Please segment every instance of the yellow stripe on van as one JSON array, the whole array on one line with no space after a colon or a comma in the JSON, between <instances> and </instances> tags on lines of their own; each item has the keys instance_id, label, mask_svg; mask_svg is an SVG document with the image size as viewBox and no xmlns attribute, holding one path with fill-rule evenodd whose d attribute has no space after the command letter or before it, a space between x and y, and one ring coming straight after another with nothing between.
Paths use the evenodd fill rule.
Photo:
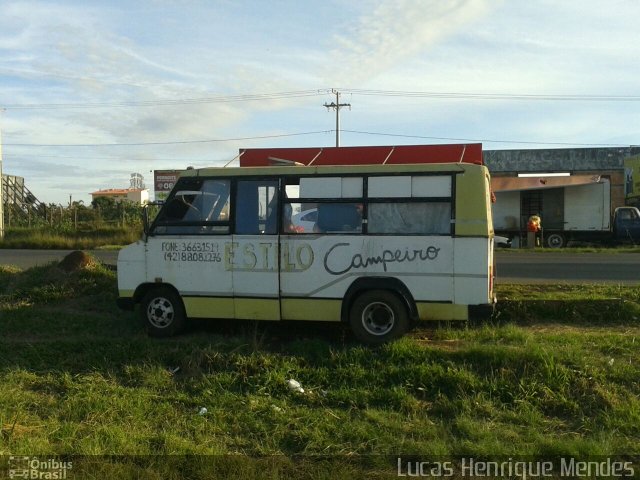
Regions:
<instances>
[{"instance_id":1,"label":"yellow stripe on van","mask_svg":"<svg viewBox=\"0 0 640 480\"><path fill-rule=\"evenodd\" d=\"M281 301L282 320L289 320L316 321L332 321L339 322L341 319L341 312L342 300L320 299L308 299L286 298Z\"/></svg>"},{"instance_id":2,"label":"yellow stripe on van","mask_svg":"<svg viewBox=\"0 0 640 480\"><path fill-rule=\"evenodd\" d=\"M119 297L126 298L130 298L134 296L134 290L121 290L123 289L119 290Z\"/></svg>"},{"instance_id":3,"label":"yellow stripe on van","mask_svg":"<svg viewBox=\"0 0 640 480\"><path fill-rule=\"evenodd\" d=\"M183 301L185 306L187 316L193 318L218 318L264 320L280 320L280 311L278 299L243 298L219 297L183 297Z\"/></svg>"},{"instance_id":4,"label":"yellow stripe on van","mask_svg":"<svg viewBox=\"0 0 640 480\"><path fill-rule=\"evenodd\" d=\"M266 299L252 298L235 298L235 318L241 319L264 320L280 320L280 302L277 298L273 299L265 298Z\"/></svg>"},{"instance_id":5,"label":"yellow stripe on van","mask_svg":"<svg viewBox=\"0 0 640 480\"><path fill-rule=\"evenodd\" d=\"M431 303L417 302L416 304L420 320L433 321L464 320L462 321L468 320L468 308L466 305L462 305L438 303Z\"/></svg>"},{"instance_id":6,"label":"yellow stripe on van","mask_svg":"<svg viewBox=\"0 0 640 480\"><path fill-rule=\"evenodd\" d=\"M182 297L185 307L187 316L193 318L234 318L234 303L233 298L219 298L197 297Z\"/></svg>"}]
</instances>

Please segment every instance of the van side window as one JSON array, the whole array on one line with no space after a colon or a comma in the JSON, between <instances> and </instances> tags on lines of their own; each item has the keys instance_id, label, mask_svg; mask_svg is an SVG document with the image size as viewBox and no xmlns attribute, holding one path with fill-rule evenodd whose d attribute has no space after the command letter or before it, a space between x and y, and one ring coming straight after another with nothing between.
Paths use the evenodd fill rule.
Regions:
<instances>
[{"instance_id":1,"label":"van side window","mask_svg":"<svg viewBox=\"0 0 640 480\"><path fill-rule=\"evenodd\" d=\"M362 203L335 203L318 203L317 220L313 230L318 233L362 233Z\"/></svg>"},{"instance_id":2,"label":"van side window","mask_svg":"<svg viewBox=\"0 0 640 480\"><path fill-rule=\"evenodd\" d=\"M197 178L184 178L179 180L174 191L159 213L153 227L152 234L229 234L229 214L230 180L211 179L205 180Z\"/></svg>"},{"instance_id":3,"label":"van side window","mask_svg":"<svg viewBox=\"0 0 640 480\"><path fill-rule=\"evenodd\" d=\"M417 176L406 176L390 176L370 177L368 184L368 234L452 235L452 179L449 175Z\"/></svg>"},{"instance_id":4,"label":"van side window","mask_svg":"<svg viewBox=\"0 0 640 480\"><path fill-rule=\"evenodd\" d=\"M438 234L451 235L451 204L447 202L398 202L394 203L369 203L369 222L368 229L369 233L422 234Z\"/></svg>"},{"instance_id":5,"label":"van side window","mask_svg":"<svg viewBox=\"0 0 640 480\"><path fill-rule=\"evenodd\" d=\"M278 190L279 182L276 180L239 180L237 183L235 221L235 233L241 235L273 235L277 234L278 216Z\"/></svg>"},{"instance_id":6,"label":"van side window","mask_svg":"<svg viewBox=\"0 0 640 480\"><path fill-rule=\"evenodd\" d=\"M312 233L317 220L317 202L300 202L300 179L296 177L286 177L283 179L284 197L284 201L282 207L282 228L281 233L288 234Z\"/></svg>"},{"instance_id":7,"label":"van side window","mask_svg":"<svg viewBox=\"0 0 640 480\"><path fill-rule=\"evenodd\" d=\"M363 232L363 204L364 176L332 176L330 177L305 177L287 180L287 198L298 200L291 203L292 221L289 230L294 233L332 233L359 234Z\"/></svg>"}]
</instances>

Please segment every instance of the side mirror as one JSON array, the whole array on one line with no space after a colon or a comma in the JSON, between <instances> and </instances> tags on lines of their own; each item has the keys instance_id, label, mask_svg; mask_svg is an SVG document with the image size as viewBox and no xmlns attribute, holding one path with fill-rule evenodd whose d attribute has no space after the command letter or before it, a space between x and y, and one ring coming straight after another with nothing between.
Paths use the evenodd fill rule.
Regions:
<instances>
[{"instance_id":1,"label":"side mirror","mask_svg":"<svg viewBox=\"0 0 640 480\"><path fill-rule=\"evenodd\" d=\"M159 208L162 208L165 203L164 201L156 201L145 204L143 207L142 213L142 217L144 237L144 242L150 234L150 230L154 220L153 220L158 211ZM151 213L149 212L151 208Z\"/></svg>"},{"instance_id":2,"label":"side mirror","mask_svg":"<svg viewBox=\"0 0 640 480\"><path fill-rule=\"evenodd\" d=\"M145 241L149 234L149 230L150 226L149 223L148 204L144 205L142 213L143 229L145 239Z\"/></svg>"}]
</instances>

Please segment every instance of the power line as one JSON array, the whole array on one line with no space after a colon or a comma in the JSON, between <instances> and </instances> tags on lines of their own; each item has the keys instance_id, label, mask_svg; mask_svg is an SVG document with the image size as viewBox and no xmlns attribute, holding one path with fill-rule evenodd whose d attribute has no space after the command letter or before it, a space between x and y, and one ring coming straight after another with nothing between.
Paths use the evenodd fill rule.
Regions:
<instances>
[{"instance_id":1,"label":"power line","mask_svg":"<svg viewBox=\"0 0 640 480\"><path fill-rule=\"evenodd\" d=\"M183 141L149 142L121 143L85 144L33 144L5 142L3 146L28 147L107 147L130 146L176 145L187 144L218 143L236 141L241 141L267 139L289 137L332 133L333 129L320 131L303 132L286 134L268 135L248 137L240 137L221 139L191 140Z\"/></svg>"},{"instance_id":2,"label":"power line","mask_svg":"<svg viewBox=\"0 0 640 480\"><path fill-rule=\"evenodd\" d=\"M494 100L537 101L560 101L617 102L640 101L640 95L612 95L590 94L579 95L559 94L536 94L518 93L512 94L490 93L446 92L432 92L398 91L353 89L341 89L346 93L350 93L354 95L418 98L453 99Z\"/></svg>"},{"instance_id":3,"label":"power line","mask_svg":"<svg viewBox=\"0 0 640 480\"><path fill-rule=\"evenodd\" d=\"M601 147L624 147L629 146L624 144L602 143L560 142L516 140L449 137L403 134L354 130L340 130L343 132L362 135L429 140L475 143L492 143L538 145ZM328 134L335 133L335 130L325 130L321 131L302 132L286 134L220 139L156 142L118 143L104 144L35 144L5 143L4 146L29 147L97 147L132 146L180 145L223 142L277 138L322 134ZM89 157L57 156L53 155L41 155L37 154L28 156L39 158L78 158L89 159ZM28 154L5 153L4 157L21 157ZM131 160L138 161L161 160L156 158L150 159L137 159L127 158ZM91 159L118 159L115 157L91 157ZM166 160L175 160L174 157Z\"/></svg>"},{"instance_id":4,"label":"power line","mask_svg":"<svg viewBox=\"0 0 640 480\"><path fill-rule=\"evenodd\" d=\"M167 99L143 101L103 102L79 103L56 103L4 104L4 108L12 110L58 109L94 108L148 107L180 105L222 103L275 100L316 96L323 95L330 92L330 90L302 90L300 91L295 91L261 94L251 94L228 96L219 96L195 98L173 99Z\"/></svg>"},{"instance_id":5,"label":"power line","mask_svg":"<svg viewBox=\"0 0 640 480\"><path fill-rule=\"evenodd\" d=\"M27 158L32 159L37 158L73 160L125 160L142 164L145 162L156 161L174 161L197 162L220 161L224 161L224 159L220 159L202 158L198 159L183 157L161 157L151 156L144 158L134 157L127 155L118 154L109 156L62 155L32 154L28 153L3 153L2 157L5 159L18 159Z\"/></svg>"},{"instance_id":6,"label":"power line","mask_svg":"<svg viewBox=\"0 0 640 480\"><path fill-rule=\"evenodd\" d=\"M42 103L6 104L2 107L11 110L39 110L104 108L148 107L242 102L255 101L270 101L284 99L318 96L335 93L338 89L317 89L259 94L252 94L174 99L164 99L143 101L55 103ZM617 95L595 94L572 95L568 94L491 93L473 92L440 92L351 89L344 88L339 91L355 95L385 97L394 97L434 99L484 100L517 101L559 101L582 102L640 102L640 95Z\"/></svg>"},{"instance_id":7,"label":"power line","mask_svg":"<svg viewBox=\"0 0 640 480\"><path fill-rule=\"evenodd\" d=\"M618 147L625 147L629 145L604 143L589 143L567 142L548 142L532 141L510 140L484 139L459 138L453 137L443 137L431 136L411 135L364 131L352 130L341 130L344 132L367 135L407 138L452 141L479 143L494 143L517 144L542 145L573 146L586 146L595 147L599 146Z\"/></svg>"}]
</instances>

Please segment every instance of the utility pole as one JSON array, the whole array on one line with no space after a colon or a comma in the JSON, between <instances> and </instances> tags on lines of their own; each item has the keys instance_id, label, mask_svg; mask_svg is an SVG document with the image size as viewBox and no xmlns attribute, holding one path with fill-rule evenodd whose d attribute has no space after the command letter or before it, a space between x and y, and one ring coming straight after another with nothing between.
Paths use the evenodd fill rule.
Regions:
<instances>
[{"instance_id":1,"label":"utility pole","mask_svg":"<svg viewBox=\"0 0 640 480\"><path fill-rule=\"evenodd\" d=\"M335 94L336 98L336 101L329 104L325 102L324 106L328 109L333 108L336 113L336 147L340 147L340 133L339 112L341 107L347 107L351 108L351 104L345 103L340 103L340 92L335 89L332 89L331 93Z\"/></svg>"}]
</instances>

